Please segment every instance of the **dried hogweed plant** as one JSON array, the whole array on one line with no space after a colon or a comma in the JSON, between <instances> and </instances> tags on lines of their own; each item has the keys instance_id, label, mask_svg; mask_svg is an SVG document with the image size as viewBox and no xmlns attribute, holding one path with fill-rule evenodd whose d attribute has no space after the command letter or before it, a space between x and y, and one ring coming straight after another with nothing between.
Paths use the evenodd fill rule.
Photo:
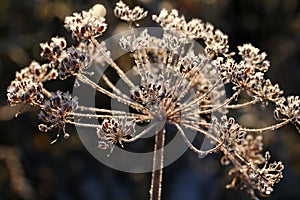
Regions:
<instances>
[{"instance_id":1,"label":"dried hogweed plant","mask_svg":"<svg viewBox=\"0 0 300 200\"><path fill-rule=\"evenodd\" d=\"M22 103L40 107L38 118L44 122L37 127L44 133L57 128L57 136L53 143L61 136L68 139L71 135L66 132L66 124L93 129L98 139L95 144L100 150L108 150L108 155L114 154L114 147L126 148L126 144L135 142L150 133L155 137L150 195L150 199L161 199L162 177L164 158L165 134L170 131L181 137L187 147L200 156L215 153L221 153L221 164L232 167L228 173L233 179L225 188L245 189L254 200L258 195L270 195L273 191L273 187L281 180L284 167L281 161L270 162L270 152L263 153L262 133L272 131L292 122L299 132L300 121L299 96L284 97L279 85L264 77L271 63L266 58L268 54L249 44L245 44L237 47L237 55L229 50L228 36L209 23L198 19L187 20L175 10L168 11L164 9L157 15L152 15L152 20L160 26L161 33L150 34L151 28L137 31L138 21L146 17L149 13L139 6L131 9L121 1L116 4L114 11L115 16L129 24L129 34L124 35L118 39L119 48L130 54L132 67L130 76L112 57L113 49L109 50L105 41L100 42L99 39L108 27L105 18L106 8L98 4L89 10L74 14L65 18L65 28L71 32L73 38L78 42L78 46L68 47L66 40L62 37L53 37L50 42L40 44L42 51L41 55L46 61L43 65L34 61L28 66L17 73L7 90L8 103L12 106ZM68 92L57 91L52 93L43 86L45 82L57 79L64 80L72 76L76 77L76 85L85 85L129 108L128 110L102 107L91 107L82 105L80 99ZM267 106L272 103L275 107L274 114L277 124L261 128L249 128L238 124L234 118L229 116L227 110L236 110L256 104ZM113 82L110 76L104 72L103 65L108 65L122 82L129 89L125 91ZM190 131L203 136L210 143L204 148L198 147L188 135ZM102 81L98 82L92 79L93 74L88 70L96 65L99 74L100 72ZM249 97L247 102L240 103L239 99L242 93ZM99 123L85 123L82 119L97 119ZM141 131L137 131L136 127L142 124L149 124ZM233 94L226 97L224 86ZM199 42L204 45L202 50L195 48Z\"/></svg>"}]
</instances>

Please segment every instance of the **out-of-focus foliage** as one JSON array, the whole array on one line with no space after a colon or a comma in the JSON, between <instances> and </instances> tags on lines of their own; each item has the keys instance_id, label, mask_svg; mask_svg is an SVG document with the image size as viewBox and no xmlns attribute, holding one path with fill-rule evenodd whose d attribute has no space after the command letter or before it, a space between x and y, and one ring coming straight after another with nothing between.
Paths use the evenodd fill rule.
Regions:
<instances>
[{"instance_id":1,"label":"out-of-focus foliage","mask_svg":"<svg viewBox=\"0 0 300 200\"><path fill-rule=\"evenodd\" d=\"M50 138L37 130L37 112L26 113L26 110L35 110L29 107L16 109L7 107L6 96L6 89L13 77L15 72L28 65L31 59L40 60L40 42L48 41L54 35L70 36L63 28L63 18L73 12L87 9L96 3L101 3L107 7L108 35L120 28L119 21L113 17L112 9L116 1L100 0L96 1L80 0L28 0L24 1L10 0L0 0L0 126L1 130L0 139L0 145L10 145L19 150L18 156L21 160L25 178L36 199L132 199L145 199L148 195L150 174L130 174L118 172L103 165L96 160L83 148L78 137L74 133L70 140L60 141L54 145L49 145L56 133ZM300 72L300 2L296 0L191 0L162 1L139 0L135 1L123 0L130 5L143 5L151 14L158 13L162 7L177 9L188 18L197 17L211 22L230 36L229 43L232 47L250 42L267 53L271 62L271 67L268 73L274 82L278 82L287 95L295 94L299 96L300 90L299 78ZM220 169L218 160L208 156L204 159L195 159L195 155L190 152L165 169L163 199L233 199L245 199L244 194L222 188L230 181L223 178L226 171ZM293 127L285 127L276 134L265 137L266 142L273 153L273 160L282 160L285 164L284 178L274 192L271 199L297 199L300 195L298 188L300 184L300 155L299 151L300 145L299 136ZM0 199L27 199L10 187L11 181L10 170L3 157L0 161ZM245 116L241 113L240 121L251 121L254 126L273 123L272 119L267 119L259 114L260 107L257 111L253 110L252 114ZM61 90L71 89L73 83L63 81L48 86ZM14 118L14 114L18 109L22 109L25 114L20 114L18 118Z\"/></svg>"}]
</instances>

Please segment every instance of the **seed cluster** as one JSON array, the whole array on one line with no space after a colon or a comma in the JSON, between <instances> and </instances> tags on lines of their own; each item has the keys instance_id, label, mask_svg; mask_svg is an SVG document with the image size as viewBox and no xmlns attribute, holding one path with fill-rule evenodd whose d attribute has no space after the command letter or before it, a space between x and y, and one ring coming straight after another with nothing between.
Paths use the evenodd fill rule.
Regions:
<instances>
[{"instance_id":1,"label":"seed cluster","mask_svg":"<svg viewBox=\"0 0 300 200\"><path fill-rule=\"evenodd\" d=\"M114 12L115 16L129 23L136 23L136 21L138 21L146 17L148 13L148 11L146 11L142 8L139 6L137 6L132 9L131 9L125 4L121 1L120 0L117 4L116 2L116 8L115 6Z\"/></svg>"},{"instance_id":2,"label":"seed cluster","mask_svg":"<svg viewBox=\"0 0 300 200\"><path fill-rule=\"evenodd\" d=\"M300 130L300 97L298 96L288 96L287 98L283 97L279 100L276 103L276 108L274 112L274 114L275 118L279 120L284 120L282 119L286 118L290 119L292 123L296 126L297 129Z\"/></svg>"},{"instance_id":3,"label":"seed cluster","mask_svg":"<svg viewBox=\"0 0 300 200\"><path fill-rule=\"evenodd\" d=\"M42 92L43 87L41 83L38 83L34 82L30 79L24 79L20 81L18 80L13 80L7 90L7 95L8 101L10 105L15 105L21 103L29 103L33 104L42 102L44 98L44 96Z\"/></svg>"},{"instance_id":4,"label":"seed cluster","mask_svg":"<svg viewBox=\"0 0 300 200\"><path fill-rule=\"evenodd\" d=\"M43 132L49 132L47 131L54 129L52 128L57 128L63 132L64 138L68 138L69 134L65 131L66 124L68 120L72 119L72 116L69 114L76 109L78 105L78 101L77 98L73 98L70 94L69 92L64 93L60 91L55 92L57 93L52 94L51 98L49 100L45 101L39 114L39 119L51 125L40 124L39 126L39 130ZM58 133L57 137L59 137L61 133Z\"/></svg>"},{"instance_id":5,"label":"seed cluster","mask_svg":"<svg viewBox=\"0 0 300 200\"><path fill-rule=\"evenodd\" d=\"M60 62L58 62L57 67L58 74L59 78L63 80L71 76L79 73L83 69L88 67L90 62L90 58L86 51L81 51L73 47L71 47L66 51L66 55L65 55L62 57Z\"/></svg>"},{"instance_id":6,"label":"seed cluster","mask_svg":"<svg viewBox=\"0 0 300 200\"><path fill-rule=\"evenodd\" d=\"M166 95L166 86L167 84L162 76L156 77L155 77L151 74L146 74L146 75L141 81L142 85L132 91L133 99L138 102L142 104L146 107L150 107L152 105L159 104Z\"/></svg>"},{"instance_id":7,"label":"seed cluster","mask_svg":"<svg viewBox=\"0 0 300 200\"><path fill-rule=\"evenodd\" d=\"M110 149L110 152L112 152L114 148L114 146L118 143L123 147L122 143L124 139L128 139L130 137L134 137L135 129L134 127L135 125L134 121L127 121L126 117L122 117L124 118L113 119L115 118L105 119L97 130L97 135L100 140L98 143L98 148L103 149Z\"/></svg>"},{"instance_id":8,"label":"seed cluster","mask_svg":"<svg viewBox=\"0 0 300 200\"><path fill-rule=\"evenodd\" d=\"M219 29L215 30L213 25L209 23L205 23L198 19L193 19L188 22L186 21L184 16L179 16L178 10L174 9L169 12L166 9L162 9L159 15L153 15L153 20L166 29L169 30L182 33L193 39L203 39L205 44L205 51L210 58L212 58L216 55L220 54L223 55L228 56L227 54L229 50L228 40L228 36L223 33Z\"/></svg>"},{"instance_id":9,"label":"seed cluster","mask_svg":"<svg viewBox=\"0 0 300 200\"><path fill-rule=\"evenodd\" d=\"M97 11L97 7L93 7L87 12L88 11L83 11L80 13L74 13L73 16L69 16L65 18L65 28L71 32L72 33L72 37L77 41L86 41L92 38L95 38L100 36L104 33L107 28L107 24L103 15L96 12Z\"/></svg>"},{"instance_id":10,"label":"seed cluster","mask_svg":"<svg viewBox=\"0 0 300 200\"><path fill-rule=\"evenodd\" d=\"M60 57L63 51L63 49L65 49L67 45L67 43L65 39L61 37L54 37L50 39L52 40L51 41L49 45L48 42L44 43L40 43L40 46L42 50L41 57L47 59L51 61L57 61Z\"/></svg>"}]
</instances>

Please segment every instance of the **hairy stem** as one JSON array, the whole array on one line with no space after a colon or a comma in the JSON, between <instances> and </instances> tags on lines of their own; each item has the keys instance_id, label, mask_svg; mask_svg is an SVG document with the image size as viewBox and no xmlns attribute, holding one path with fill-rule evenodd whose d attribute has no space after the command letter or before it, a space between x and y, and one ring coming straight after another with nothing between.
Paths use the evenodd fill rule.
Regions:
<instances>
[{"instance_id":1,"label":"hairy stem","mask_svg":"<svg viewBox=\"0 0 300 200\"><path fill-rule=\"evenodd\" d=\"M162 177L163 169L164 144L165 136L165 131L166 130L162 129L155 135L155 143L153 160L152 177L151 181L150 196L150 200L160 200L161 198Z\"/></svg>"}]
</instances>

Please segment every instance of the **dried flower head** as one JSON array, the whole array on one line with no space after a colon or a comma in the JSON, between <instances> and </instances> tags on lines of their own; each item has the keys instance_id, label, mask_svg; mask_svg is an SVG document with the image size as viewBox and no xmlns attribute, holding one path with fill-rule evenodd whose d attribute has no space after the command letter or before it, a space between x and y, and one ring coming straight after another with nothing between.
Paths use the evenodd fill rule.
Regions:
<instances>
[{"instance_id":1,"label":"dried flower head","mask_svg":"<svg viewBox=\"0 0 300 200\"><path fill-rule=\"evenodd\" d=\"M49 45L46 41L46 43L40 43L40 47L42 48L41 58L42 57L51 61L57 61L61 55L62 52L65 47L66 49L67 44L65 39L61 37L54 37L50 39L52 40L51 41Z\"/></svg>"},{"instance_id":2,"label":"dried flower head","mask_svg":"<svg viewBox=\"0 0 300 200\"><path fill-rule=\"evenodd\" d=\"M21 80L22 81L16 80L12 81L10 85L7 89L7 96L9 104L13 106L20 103L24 103L37 104L42 102L44 98L43 91L42 93L43 87L41 83L39 83L33 82L32 79L25 78Z\"/></svg>"},{"instance_id":3,"label":"dried flower head","mask_svg":"<svg viewBox=\"0 0 300 200\"><path fill-rule=\"evenodd\" d=\"M138 102L149 108L150 106L155 104L159 104L166 95L166 88L169 87L162 76L157 77L153 77L153 75L148 73L143 78L142 76L141 85L139 87L132 91L133 99Z\"/></svg>"},{"instance_id":4,"label":"dried flower head","mask_svg":"<svg viewBox=\"0 0 300 200\"><path fill-rule=\"evenodd\" d=\"M270 156L269 152L265 152L265 157L260 157L258 164L247 165L243 164L234 168L229 171L229 175L234 176L233 180L230 184L225 187L229 188L242 189L247 189L247 191L250 195L252 199L258 199L255 192L256 191L260 192L258 193L265 196L269 195L273 192L273 188L275 184L279 182L283 176L282 173L284 167L281 162L277 162L269 163ZM258 167L263 164L262 168Z\"/></svg>"},{"instance_id":5,"label":"dried flower head","mask_svg":"<svg viewBox=\"0 0 300 200\"><path fill-rule=\"evenodd\" d=\"M53 143L57 140L61 133L59 132L62 131L65 139L69 137L69 135L65 130L66 125L72 118L71 112L75 110L76 110L77 106L78 106L78 102L76 97L74 98L71 96L69 92L64 93L60 91L57 91L56 93L52 95L50 99L44 102L42 109L38 116L42 121L50 124L51 125L40 124L39 127L40 131L45 132L46 132L53 129L54 128L58 128L59 130L57 137L52 143Z\"/></svg>"},{"instance_id":6,"label":"dried flower head","mask_svg":"<svg viewBox=\"0 0 300 200\"><path fill-rule=\"evenodd\" d=\"M264 105L267 105L269 101L273 102L277 102L282 96L283 95L283 91L281 90L280 89L278 84L273 85L270 79L265 80L265 79L254 80L253 84L252 88L253 88L251 92L252 92L254 97L259 99L259 101L263 102Z\"/></svg>"},{"instance_id":7,"label":"dried flower head","mask_svg":"<svg viewBox=\"0 0 300 200\"><path fill-rule=\"evenodd\" d=\"M90 55L84 50L77 49L73 47L69 47L71 48L68 48L64 55L61 58L57 65L57 69L59 78L63 80L70 76L75 75L81 72L85 69L89 67L90 63Z\"/></svg>"},{"instance_id":8,"label":"dried flower head","mask_svg":"<svg viewBox=\"0 0 300 200\"><path fill-rule=\"evenodd\" d=\"M20 72L16 72L16 80L21 81L24 79L30 79L38 83L38 82L42 82L52 80L57 78L57 71L49 66L49 64L45 64L41 65L37 62L36 61L32 61L29 65L28 67L23 68Z\"/></svg>"},{"instance_id":9,"label":"dried flower head","mask_svg":"<svg viewBox=\"0 0 300 200\"><path fill-rule=\"evenodd\" d=\"M112 118L108 119L104 119L104 120L100 126L100 128L97 128L97 133L98 137L100 140L98 143L98 147L101 149L110 149L110 152L112 152L114 148L115 144L119 143L122 147L124 147L123 146L122 142L130 137L134 137L135 127L134 129L135 123L134 121L127 121L126 117L125 116L122 118L114 119Z\"/></svg>"},{"instance_id":10,"label":"dried flower head","mask_svg":"<svg viewBox=\"0 0 300 200\"><path fill-rule=\"evenodd\" d=\"M166 9L162 9L159 15L154 15L153 14L152 19L160 25L168 30L180 31L184 30L184 27L186 27L186 22L184 16L179 16L178 10L174 9L172 9L169 13Z\"/></svg>"},{"instance_id":11,"label":"dried flower head","mask_svg":"<svg viewBox=\"0 0 300 200\"><path fill-rule=\"evenodd\" d=\"M162 9L159 15L153 15L152 19L164 28L168 30L179 32L193 39L203 39L205 44L205 51L208 56L212 58L216 55L221 55L228 56L233 55L233 53L227 54L229 50L228 40L228 36L223 33L219 29L215 30L212 24L208 23L205 23L198 19L193 19L188 22L187 23L184 16L179 16L178 10L174 9L169 13L166 9Z\"/></svg>"},{"instance_id":12,"label":"dried flower head","mask_svg":"<svg viewBox=\"0 0 300 200\"><path fill-rule=\"evenodd\" d=\"M292 122L290 123L293 123L299 132L300 134L300 97L298 96L288 96L287 98L283 97L276 102L276 108L274 112L274 114L275 118L279 120L283 120L286 118Z\"/></svg>"},{"instance_id":13,"label":"dried flower head","mask_svg":"<svg viewBox=\"0 0 300 200\"><path fill-rule=\"evenodd\" d=\"M74 13L73 16L69 16L65 18L65 28L71 32L74 39L78 41L86 41L94 37L95 38L101 36L103 33L107 28L107 24L105 21L104 15L102 15L106 13L101 13L97 12L98 8L98 7L94 6L96 7L90 9L87 13L87 11L82 11L82 13Z\"/></svg>"},{"instance_id":14,"label":"dried flower head","mask_svg":"<svg viewBox=\"0 0 300 200\"><path fill-rule=\"evenodd\" d=\"M243 59L246 63L245 63L250 69L248 70L253 71L253 67L254 68L259 71L266 72L268 69L270 65L270 62L266 60L265 59L267 55L265 52L260 53L260 51L259 49L254 47L250 44L245 44L242 46L238 46L239 54L240 55L241 55Z\"/></svg>"},{"instance_id":15,"label":"dried flower head","mask_svg":"<svg viewBox=\"0 0 300 200\"><path fill-rule=\"evenodd\" d=\"M216 121L215 124L216 131L220 134L220 138L224 145L228 150L232 151L236 150L237 146L241 145L245 137L246 132L242 130L241 126L235 122L234 118L230 118L228 119L225 117L223 117L220 122Z\"/></svg>"},{"instance_id":16,"label":"dried flower head","mask_svg":"<svg viewBox=\"0 0 300 200\"><path fill-rule=\"evenodd\" d=\"M146 17L148 13L148 11L146 11L142 8L139 6L137 6L132 9L131 9L125 4L121 1L120 0L117 4L116 2L116 8L115 6L114 12L115 16L129 23L134 23L137 25L138 25L136 22Z\"/></svg>"}]
</instances>

